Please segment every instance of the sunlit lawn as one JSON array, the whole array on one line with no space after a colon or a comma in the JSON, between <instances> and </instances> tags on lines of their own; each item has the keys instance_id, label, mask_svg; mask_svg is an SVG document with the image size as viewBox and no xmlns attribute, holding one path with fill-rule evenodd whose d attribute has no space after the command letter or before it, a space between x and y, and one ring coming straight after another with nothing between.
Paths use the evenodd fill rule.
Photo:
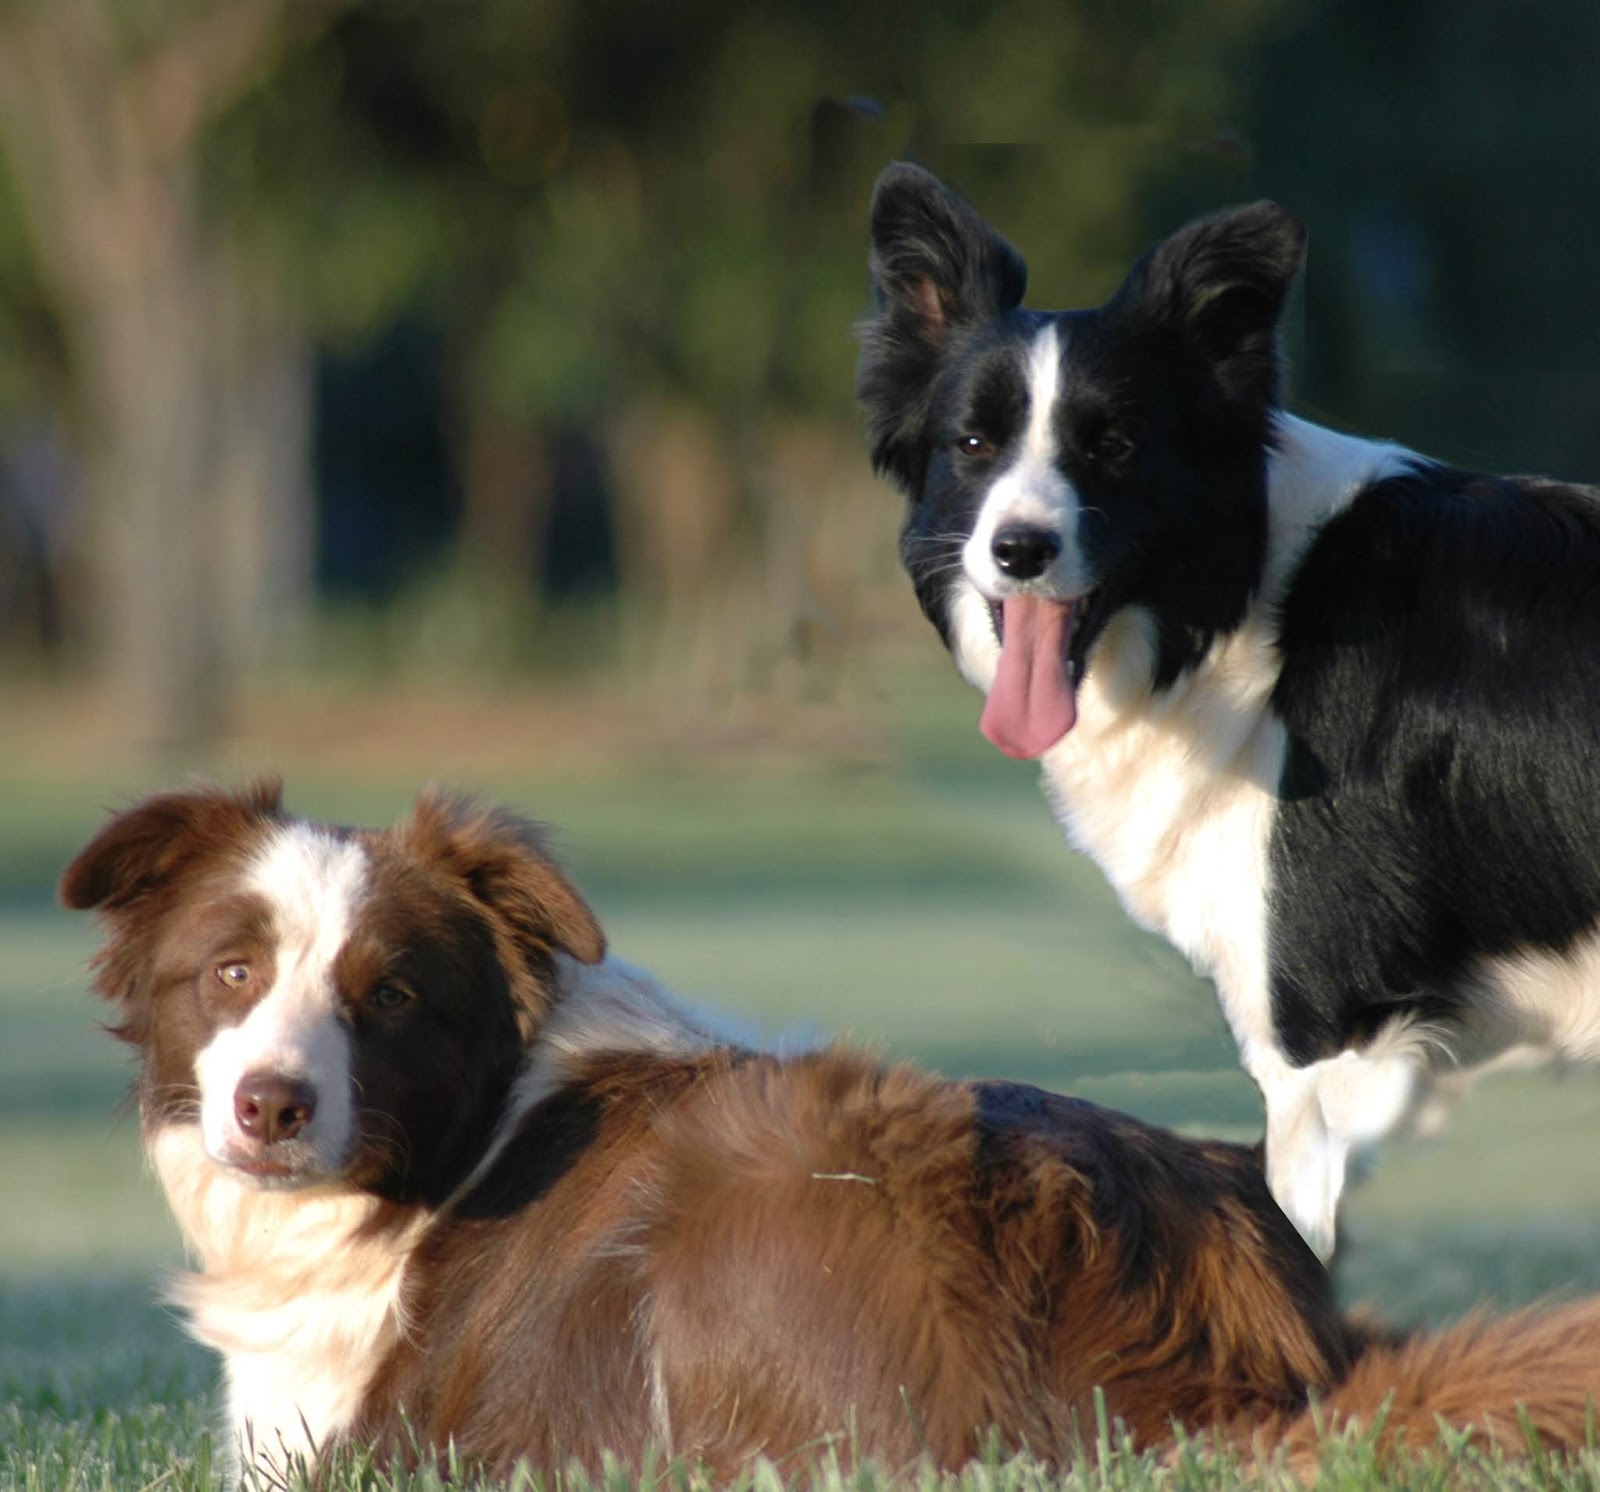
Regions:
<instances>
[{"instance_id":1,"label":"sunlit lawn","mask_svg":"<svg viewBox=\"0 0 1600 1492\"><path fill-rule=\"evenodd\" d=\"M955 1074L1001 1074L1070 1090L1180 1128L1254 1139L1259 1111L1208 993L1167 948L1132 929L1092 867L1066 852L1027 770L991 757L970 727L971 704L956 690L904 703L899 753L884 764L662 774L631 765L467 783L557 824L564 852L604 919L615 947L691 996L772 1037L836 1032ZM37 1485L137 1485L169 1472L187 1482L201 1443L211 1367L151 1300L159 1271L177 1262L172 1232L137 1155L136 1126L122 1104L126 1055L95 1024L103 1013L86 989L91 927L51 905L51 880L103 811L155 775L77 782L54 776L0 779L0 1284L1 1485L53 1464ZM1508 1302L1600 1284L1594 1225L1600 1217L1600 1078L1515 1075L1480 1086L1442 1139L1393 1143L1349 1207L1341 1288L1400 1319L1445 1318L1484 1299ZM291 805L348 822L390 820L403 812L418 781L449 776L448 763L336 776L287 762Z\"/></svg>"}]
</instances>

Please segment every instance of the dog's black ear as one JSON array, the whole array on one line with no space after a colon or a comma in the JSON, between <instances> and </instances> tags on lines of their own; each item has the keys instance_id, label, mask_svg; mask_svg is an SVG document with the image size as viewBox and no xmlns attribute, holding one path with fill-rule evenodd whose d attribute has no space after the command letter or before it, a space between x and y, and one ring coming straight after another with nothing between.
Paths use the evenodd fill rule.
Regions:
<instances>
[{"instance_id":1,"label":"dog's black ear","mask_svg":"<svg viewBox=\"0 0 1600 1492\"><path fill-rule=\"evenodd\" d=\"M58 888L63 905L78 910L97 908L118 913L171 881L184 867L210 851L224 849L243 832L282 817L281 784L277 779L262 779L237 792L212 786L153 795L115 816L67 866Z\"/></svg>"},{"instance_id":2,"label":"dog's black ear","mask_svg":"<svg viewBox=\"0 0 1600 1492\"><path fill-rule=\"evenodd\" d=\"M524 955L531 950L557 950L592 965L604 957L606 945L600 925L583 897L548 852L543 828L509 811L483 807L463 798L430 792L418 800L411 823L401 831L413 849L463 882L471 895L502 922Z\"/></svg>"},{"instance_id":3,"label":"dog's black ear","mask_svg":"<svg viewBox=\"0 0 1600 1492\"><path fill-rule=\"evenodd\" d=\"M1281 398L1281 357L1277 332L1286 302L1303 261L1307 234L1304 225L1275 203L1266 200L1197 219L1151 250L1135 267L1111 306L1130 307L1178 325L1212 360L1220 385L1229 398L1266 405Z\"/></svg>"},{"instance_id":4,"label":"dog's black ear","mask_svg":"<svg viewBox=\"0 0 1600 1492\"><path fill-rule=\"evenodd\" d=\"M916 450L941 349L952 330L1009 311L1019 304L1026 289L1027 269L1022 257L969 204L924 169L902 161L881 172L873 194L870 218L870 264L877 303L876 314L861 327L862 352L858 374L858 394L867 415L874 467L910 489L920 482L920 459Z\"/></svg>"},{"instance_id":5,"label":"dog's black ear","mask_svg":"<svg viewBox=\"0 0 1600 1492\"><path fill-rule=\"evenodd\" d=\"M952 324L963 324L1015 308L1025 293L1028 272L1021 256L968 203L923 168L904 162L891 165L878 176L871 207L871 268L881 311L902 317L904 325L929 340L938 341Z\"/></svg>"}]
</instances>

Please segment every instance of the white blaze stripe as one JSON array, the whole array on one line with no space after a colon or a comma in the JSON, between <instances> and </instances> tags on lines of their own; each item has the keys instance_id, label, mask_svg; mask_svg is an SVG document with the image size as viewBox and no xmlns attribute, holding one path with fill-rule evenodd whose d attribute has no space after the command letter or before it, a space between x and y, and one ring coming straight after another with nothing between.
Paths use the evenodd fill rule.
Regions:
<instances>
[{"instance_id":1,"label":"white blaze stripe","mask_svg":"<svg viewBox=\"0 0 1600 1492\"><path fill-rule=\"evenodd\" d=\"M248 875L247 888L266 898L274 910L280 982L287 963L297 959L303 968L329 969L345 942L366 889L367 859L360 846L303 823L286 826L270 839Z\"/></svg>"},{"instance_id":2,"label":"white blaze stripe","mask_svg":"<svg viewBox=\"0 0 1600 1492\"><path fill-rule=\"evenodd\" d=\"M1061 347L1054 324L1043 327L1028 352L1027 380L1029 395L1028 424L1015 461L991 486L979 523L993 515L989 531L1007 522L1033 522L1060 532L1063 519L1063 499L1070 490L1056 467L1057 449L1054 416L1058 393Z\"/></svg>"},{"instance_id":3,"label":"white blaze stripe","mask_svg":"<svg viewBox=\"0 0 1600 1492\"><path fill-rule=\"evenodd\" d=\"M233 1095L246 1073L267 1070L308 1083L316 1093L315 1114L298 1141L313 1155L315 1168L334 1173L347 1161L354 1134L349 1032L339 1016L333 965L348 938L366 888L367 864L360 846L297 823L275 833L247 875L246 888L263 897L271 908L274 952L273 983L242 1023L221 1029L196 1057L205 1147L214 1159L225 1160L237 1134Z\"/></svg>"},{"instance_id":4,"label":"white blaze stripe","mask_svg":"<svg viewBox=\"0 0 1600 1492\"><path fill-rule=\"evenodd\" d=\"M1057 453L1054 414L1057 397L1062 350L1055 325L1047 324L1035 339L1029 355L1029 379L1030 401L1028 427L1019 464L1022 470L1054 473Z\"/></svg>"},{"instance_id":5,"label":"white blaze stripe","mask_svg":"<svg viewBox=\"0 0 1600 1492\"><path fill-rule=\"evenodd\" d=\"M1011 523L1031 524L1060 536L1062 554L1044 575L1024 585L1026 590L1062 598L1076 596L1088 587L1076 541L1079 501L1076 491L1059 469L1056 419L1064 345L1054 323L1043 326L1028 349L1026 373L1029 400L1027 424L1014 462L990 484L963 552L965 573L985 595L998 598L1019 588L993 564L992 543L996 530Z\"/></svg>"}]
</instances>

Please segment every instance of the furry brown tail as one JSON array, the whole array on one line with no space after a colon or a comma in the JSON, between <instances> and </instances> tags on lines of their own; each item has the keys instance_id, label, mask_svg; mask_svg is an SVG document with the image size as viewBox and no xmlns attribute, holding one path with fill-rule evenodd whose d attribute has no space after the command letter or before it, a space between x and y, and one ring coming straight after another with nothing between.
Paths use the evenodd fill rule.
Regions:
<instances>
[{"instance_id":1,"label":"furry brown tail","mask_svg":"<svg viewBox=\"0 0 1600 1492\"><path fill-rule=\"evenodd\" d=\"M1387 1338L1376 1332L1360 1334L1352 1371L1309 1410L1258 1425L1248 1437L1259 1455L1285 1454L1296 1471L1316 1468L1321 1437L1349 1426L1358 1430L1376 1425L1380 1453L1427 1449L1438 1441L1441 1426L1474 1430L1473 1444L1493 1444L1514 1452L1528 1449L1527 1427L1532 1427L1543 1450L1558 1454L1585 1448L1600 1399L1600 1298L1569 1305L1529 1309L1501 1316L1474 1316L1448 1329Z\"/></svg>"}]
</instances>

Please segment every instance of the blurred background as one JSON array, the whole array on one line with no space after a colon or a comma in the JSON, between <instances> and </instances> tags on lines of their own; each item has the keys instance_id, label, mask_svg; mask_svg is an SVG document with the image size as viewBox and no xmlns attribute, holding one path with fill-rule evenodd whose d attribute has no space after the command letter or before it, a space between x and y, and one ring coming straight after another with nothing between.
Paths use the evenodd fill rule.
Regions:
<instances>
[{"instance_id":1,"label":"blurred background","mask_svg":"<svg viewBox=\"0 0 1600 1492\"><path fill-rule=\"evenodd\" d=\"M83 1316L85 1278L137 1276L176 1251L116 1102L128 1074L85 989L91 929L52 908L53 879L109 806L190 772L285 771L293 805L349 821L394 818L424 779L474 787L553 820L621 949L764 1029L840 1029L955 1072L1003 1072L1080 1092L1179 1126L1254 1139L1260 1114L1209 996L1166 948L1133 932L1092 868L1067 853L1033 779L977 738L976 714L895 565L899 499L867 471L852 396L852 324L869 307L863 224L875 171L907 155L945 174L1027 253L1035 305L1091 304L1109 293L1136 252L1196 210L1267 193L1311 225L1309 270L1290 330L1299 411L1466 463L1600 478L1599 9L1589 0L887 0L5 0L0 13L0 1195L45 1203L0 1209L1 1375L18 1393L59 1371L65 1320L83 1320L98 1354L104 1303ZM1445 1138L1394 1144L1352 1204L1346 1288L1408 1315L1600 1279L1586 1242L1600 1208L1597 1078L1508 1077L1475 1094Z\"/></svg>"}]
</instances>

